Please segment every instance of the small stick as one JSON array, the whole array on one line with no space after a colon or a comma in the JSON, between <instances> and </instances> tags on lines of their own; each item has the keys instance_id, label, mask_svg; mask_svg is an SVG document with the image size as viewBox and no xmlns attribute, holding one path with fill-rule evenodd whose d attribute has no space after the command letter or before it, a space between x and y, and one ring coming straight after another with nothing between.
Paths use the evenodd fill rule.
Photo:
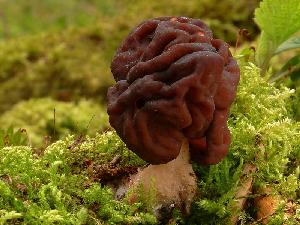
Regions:
<instances>
[{"instance_id":1,"label":"small stick","mask_svg":"<svg viewBox=\"0 0 300 225\"><path fill-rule=\"evenodd\" d=\"M241 29L238 31L237 38L235 45L235 50L238 48L242 41L243 37L245 37L249 36L249 31L246 29Z\"/></svg>"},{"instance_id":2,"label":"small stick","mask_svg":"<svg viewBox=\"0 0 300 225\"><path fill-rule=\"evenodd\" d=\"M86 131L89 129L92 121L95 117L95 115L93 115L89 121L86 127Z\"/></svg>"},{"instance_id":3,"label":"small stick","mask_svg":"<svg viewBox=\"0 0 300 225\"><path fill-rule=\"evenodd\" d=\"M74 150L73 149L80 144L85 140L84 135L83 136L82 134L78 136L71 145L68 146L69 151L70 150Z\"/></svg>"},{"instance_id":4,"label":"small stick","mask_svg":"<svg viewBox=\"0 0 300 225\"><path fill-rule=\"evenodd\" d=\"M256 167L254 164L246 164L243 170L239 187L238 188L235 196L236 202L233 207L235 213L236 212L241 211L244 207L248 196L252 193L253 175L255 172L257 168ZM232 216L230 220L230 224L237 224L238 220L238 215L236 214Z\"/></svg>"},{"instance_id":5,"label":"small stick","mask_svg":"<svg viewBox=\"0 0 300 225\"><path fill-rule=\"evenodd\" d=\"M111 161L109 164L111 165L109 166L114 166L118 164L119 163L121 159L121 155L117 154Z\"/></svg>"}]
</instances>

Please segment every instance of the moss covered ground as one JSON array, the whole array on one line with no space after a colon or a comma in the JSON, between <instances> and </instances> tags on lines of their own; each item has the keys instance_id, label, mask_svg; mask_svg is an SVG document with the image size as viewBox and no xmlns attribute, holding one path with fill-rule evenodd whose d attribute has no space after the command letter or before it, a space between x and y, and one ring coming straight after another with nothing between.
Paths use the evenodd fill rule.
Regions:
<instances>
[{"instance_id":1,"label":"moss covered ground","mask_svg":"<svg viewBox=\"0 0 300 225\"><path fill-rule=\"evenodd\" d=\"M0 112L7 110L20 101L32 98L51 97L58 100L67 101L73 101L85 97L99 101L105 99L106 88L113 82L109 67L111 59L116 49L122 40L134 26L143 20L153 17L171 15L181 15L199 18L203 18L213 29L217 37L222 38L232 43L235 41L239 28L248 28L254 39L257 29L252 21L253 10L257 6L258 0L240 1L232 6L235 1L229 0L220 2L207 0L192 0L187 4L181 1L171 0L154 1L150 3L146 0L104 1L73 1L67 0L62 4L59 0L43 1L32 0L28 1L16 1L20 4L12 4L11 1L3 0L0 3L0 34L0 71ZM230 8L231 14L227 13Z\"/></svg>"},{"instance_id":2,"label":"moss covered ground","mask_svg":"<svg viewBox=\"0 0 300 225\"><path fill-rule=\"evenodd\" d=\"M123 143L114 132L109 131L92 137L81 135L67 137L41 149L25 146L4 146L11 145L9 141L0 148L1 160L1 180L0 193L1 221L11 224L21 223L30 224L158 224L147 201L129 205L126 200L118 201L113 198L113 190L107 186L107 179L111 179L119 174L126 177L126 169L129 174L132 169L145 164L135 155L126 149ZM235 209L236 193L240 185L243 168L248 164L256 165L257 171L247 175L254 178L253 188L258 191L266 187L272 187L272 194L281 196L281 206L274 214L269 224L295 224L299 218L299 196L300 192L299 179L300 138L299 125L292 117L290 98L294 92L286 88L278 89L259 76L259 69L251 63L242 63L241 83L239 87L237 99L232 108L229 124L233 139L229 155L218 165L208 167L194 166L198 179L198 190L199 194L193 205L192 212L189 217L185 217L175 210L173 216L167 222L171 224L228 224L234 214L245 224L249 224L255 221L255 214L251 206L251 200L255 195L249 197L249 208L245 210ZM289 217L285 217L287 199L295 204L296 209L290 213ZM115 155L120 155L121 159L117 165L109 166ZM14 135L10 135L10 139L14 140ZM115 174L111 176L107 171Z\"/></svg>"},{"instance_id":3,"label":"moss covered ground","mask_svg":"<svg viewBox=\"0 0 300 225\"><path fill-rule=\"evenodd\" d=\"M11 109L7 111L0 116L0 121L1 127L6 128L12 127L21 128L27 133L29 143L34 146L42 146L48 142L52 142L71 134L94 135L98 132L101 132L109 127L108 116L103 106L93 101L83 100L83 99L76 102L64 102L53 100L50 98L40 98L38 99L31 99L27 101L23 101L18 103Z\"/></svg>"},{"instance_id":4,"label":"moss covered ground","mask_svg":"<svg viewBox=\"0 0 300 225\"><path fill-rule=\"evenodd\" d=\"M105 104L106 90L113 82L109 67L111 59L117 47L132 27L146 18L169 15L181 15L200 18L210 25L216 36L234 45L239 28L247 28L250 33L249 39L253 40L257 32L257 28L252 21L253 11L259 0L243 1L192 0L188 1L164 0L156 1L140 0L66 1L51 0L41 1L35 0L21 1L0 0L0 224L165 224L226 225L232 223L233 219L239 220L239 224L260 224L265 221L256 219L257 209L255 205L258 198L266 196L280 196L277 207L267 224L298 224L300 219L300 170L299 89L295 91L281 84L273 85L260 75L260 69L253 64L253 55L243 54L237 56L241 69L241 79L236 101L231 109L229 124L232 135L232 142L228 156L218 165L207 167L193 165L198 179L198 194L189 216L183 215L175 208L171 216L158 222L153 213L153 206L147 197L134 204L130 204L126 199L116 200L114 196L114 184L123 177L127 177L146 163L128 150L124 144L108 125ZM246 178L253 180L252 189L243 208L237 207L238 193ZM244 174L245 168L250 165L256 169L250 173Z\"/></svg>"}]
</instances>

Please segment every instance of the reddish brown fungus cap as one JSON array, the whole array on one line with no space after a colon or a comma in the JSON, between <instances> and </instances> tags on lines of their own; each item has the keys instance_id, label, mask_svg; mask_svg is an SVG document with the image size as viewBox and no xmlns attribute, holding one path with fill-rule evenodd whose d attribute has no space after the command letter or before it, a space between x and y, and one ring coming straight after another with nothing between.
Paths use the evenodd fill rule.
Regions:
<instances>
[{"instance_id":1,"label":"reddish brown fungus cap","mask_svg":"<svg viewBox=\"0 0 300 225\"><path fill-rule=\"evenodd\" d=\"M227 154L230 143L230 134L227 124L229 109L235 97L239 78L239 67L229 51L229 46L222 40L214 39L211 31L202 21L184 17L163 17L145 21L136 27L128 36L118 50L112 62L111 69L117 83L108 90L108 112L111 124L129 148L145 160L153 164L157 164L169 162L178 156L182 142L186 137L189 141L192 160L202 164L216 164Z\"/></svg>"}]
</instances>

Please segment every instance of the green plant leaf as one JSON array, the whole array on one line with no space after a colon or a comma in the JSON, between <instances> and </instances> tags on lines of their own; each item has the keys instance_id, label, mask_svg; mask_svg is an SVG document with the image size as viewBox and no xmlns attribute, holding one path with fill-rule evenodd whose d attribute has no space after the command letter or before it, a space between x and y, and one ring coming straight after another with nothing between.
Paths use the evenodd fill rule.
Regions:
<instances>
[{"instance_id":1,"label":"green plant leaf","mask_svg":"<svg viewBox=\"0 0 300 225\"><path fill-rule=\"evenodd\" d=\"M300 48L300 37L293 37L289 39L281 44L274 53L274 55L278 54L285 51L297 48Z\"/></svg>"},{"instance_id":2,"label":"green plant leaf","mask_svg":"<svg viewBox=\"0 0 300 225\"><path fill-rule=\"evenodd\" d=\"M300 74L300 69L296 71L295 71L290 74L291 78L291 80L292 80L294 85L298 87L299 86Z\"/></svg>"},{"instance_id":3,"label":"green plant leaf","mask_svg":"<svg viewBox=\"0 0 300 225\"><path fill-rule=\"evenodd\" d=\"M300 55L295 55L297 56L292 57L282 68L280 71L280 72L284 72L285 71L290 70L294 67L298 65L300 65Z\"/></svg>"},{"instance_id":4,"label":"green plant leaf","mask_svg":"<svg viewBox=\"0 0 300 225\"><path fill-rule=\"evenodd\" d=\"M299 73L300 69L300 55L295 55L297 56L292 57L277 73L270 77L269 81L272 82L273 82L283 77L290 75Z\"/></svg>"},{"instance_id":5,"label":"green plant leaf","mask_svg":"<svg viewBox=\"0 0 300 225\"><path fill-rule=\"evenodd\" d=\"M269 61L274 53L278 47L280 45L294 34L300 29L300 0L265 0L260 3L260 7L256 9L255 14L255 21L258 25L262 31L257 51L256 58L258 64L262 69L264 73L268 67Z\"/></svg>"}]
</instances>

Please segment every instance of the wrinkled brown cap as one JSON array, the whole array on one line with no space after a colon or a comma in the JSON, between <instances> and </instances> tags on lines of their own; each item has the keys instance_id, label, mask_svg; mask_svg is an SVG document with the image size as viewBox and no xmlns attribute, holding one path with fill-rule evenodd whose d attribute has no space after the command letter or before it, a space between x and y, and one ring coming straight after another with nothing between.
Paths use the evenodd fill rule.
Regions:
<instances>
[{"instance_id":1,"label":"wrinkled brown cap","mask_svg":"<svg viewBox=\"0 0 300 225\"><path fill-rule=\"evenodd\" d=\"M108 90L108 112L111 124L128 147L142 158L153 164L167 163L178 156L184 137L189 140L192 160L204 165L217 163L227 154L230 143L230 134L227 124L229 108L235 98L239 77L239 67L229 51L229 46L221 40L214 39L210 30L202 21L184 17L163 17L145 21L136 27L128 36L118 50L112 62L111 69L117 83Z\"/></svg>"}]
</instances>

